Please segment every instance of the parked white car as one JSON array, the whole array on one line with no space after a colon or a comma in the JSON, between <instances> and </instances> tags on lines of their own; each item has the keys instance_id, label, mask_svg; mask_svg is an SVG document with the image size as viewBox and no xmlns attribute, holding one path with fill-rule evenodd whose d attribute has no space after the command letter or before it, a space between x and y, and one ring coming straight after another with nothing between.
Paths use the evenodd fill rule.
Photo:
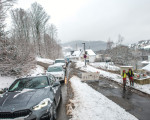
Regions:
<instances>
[{"instance_id":1,"label":"parked white car","mask_svg":"<svg viewBox=\"0 0 150 120\"><path fill-rule=\"evenodd\" d=\"M58 65L63 67L63 69L66 69L66 63L64 59L56 59L54 65Z\"/></svg>"},{"instance_id":2,"label":"parked white car","mask_svg":"<svg viewBox=\"0 0 150 120\"><path fill-rule=\"evenodd\" d=\"M65 72L63 68L61 67L63 66L54 65L52 65L48 67L46 74L51 74L55 76L55 78L61 82L64 82L65 76Z\"/></svg>"}]
</instances>

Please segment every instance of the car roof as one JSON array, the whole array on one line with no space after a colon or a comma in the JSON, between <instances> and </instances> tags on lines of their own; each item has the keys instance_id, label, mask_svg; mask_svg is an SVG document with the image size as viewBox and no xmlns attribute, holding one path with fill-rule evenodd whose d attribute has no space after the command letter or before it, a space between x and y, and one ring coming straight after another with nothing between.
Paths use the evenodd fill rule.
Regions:
<instances>
[{"instance_id":1,"label":"car roof","mask_svg":"<svg viewBox=\"0 0 150 120\"><path fill-rule=\"evenodd\" d=\"M45 73L43 74L38 74L34 76L28 76L17 78L18 79L22 79L27 78L31 79L29 78L41 77L48 77L50 75L46 75Z\"/></svg>"},{"instance_id":2,"label":"car roof","mask_svg":"<svg viewBox=\"0 0 150 120\"><path fill-rule=\"evenodd\" d=\"M53 64L55 65L51 65L48 67L63 67L59 64Z\"/></svg>"},{"instance_id":3,"label":"car roof","mask_svg":"<svg viewBox=\"0 0 150 120\"><path fill-rule=\"evenodd\" d=\"M57 60L66 60L62 58L63 59L54 59Z\"/></svg>"}]
</instances>

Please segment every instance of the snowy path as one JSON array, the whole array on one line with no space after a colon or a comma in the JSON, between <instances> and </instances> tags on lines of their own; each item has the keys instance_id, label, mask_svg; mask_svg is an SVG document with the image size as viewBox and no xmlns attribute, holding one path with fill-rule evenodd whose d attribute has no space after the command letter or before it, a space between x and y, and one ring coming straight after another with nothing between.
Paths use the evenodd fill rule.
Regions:
<instances>
[{"instance_id":1,"label":"snowy path","mask_svg":"<svg viewBox=\"0 0 150 120\"><path fill-rule=\"evenodd\" d=\"M104 96L100 93L96 91L89 86L85 83L82 83L79 78L74 76L70 79L72 88L73 88L74 94L74 98L73 100L75 104L75 109L73 109L73 116L71 120L137 120L137 118L136 118L132 115L127 112L122 108L115 103L110 100Z\"/></svg>"}]
</instances>

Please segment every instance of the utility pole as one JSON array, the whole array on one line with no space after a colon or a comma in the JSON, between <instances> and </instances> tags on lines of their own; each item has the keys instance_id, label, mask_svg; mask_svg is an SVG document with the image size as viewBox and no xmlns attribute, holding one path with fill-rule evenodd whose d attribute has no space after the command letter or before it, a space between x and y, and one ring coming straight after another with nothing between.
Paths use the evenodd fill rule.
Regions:
<instances>
[{"instance_id":1,"label":"utility pole","mask_svg":"<svg viewBox=\"0 0 150 120\"><path fill-rule=\"evenodd\" d=\"M84 53L85 65L86 67L86 59L87 55L86 57L85 47L85 43L81 43L84 45Z\"/></svg>"}]
</instances>

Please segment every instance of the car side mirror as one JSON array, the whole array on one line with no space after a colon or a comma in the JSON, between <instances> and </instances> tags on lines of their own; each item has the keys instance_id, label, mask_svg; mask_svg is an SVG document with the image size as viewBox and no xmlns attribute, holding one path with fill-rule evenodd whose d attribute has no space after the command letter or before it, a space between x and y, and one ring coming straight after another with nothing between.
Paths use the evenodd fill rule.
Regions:
<instances>
[{"instance_id":1,"label":"car side mirror","mask_svg":"<svg viewBox=\"0 0 150 120\"><path fill-rule=\"evenodd\" d=\"M61 85L59 84L61 83L57 81L51 86L54 87Z\"/></svg>"},{"instance_id":2,"label":"car side mirror","mask_svg":"<svg viewBox=\"0 0 150 120\"><path fill-rule=\"evenodd\" d=\"M8 88L4 88L3 91L3 92L7 92L8 90Z\"/></svg>"}]
</instances>

